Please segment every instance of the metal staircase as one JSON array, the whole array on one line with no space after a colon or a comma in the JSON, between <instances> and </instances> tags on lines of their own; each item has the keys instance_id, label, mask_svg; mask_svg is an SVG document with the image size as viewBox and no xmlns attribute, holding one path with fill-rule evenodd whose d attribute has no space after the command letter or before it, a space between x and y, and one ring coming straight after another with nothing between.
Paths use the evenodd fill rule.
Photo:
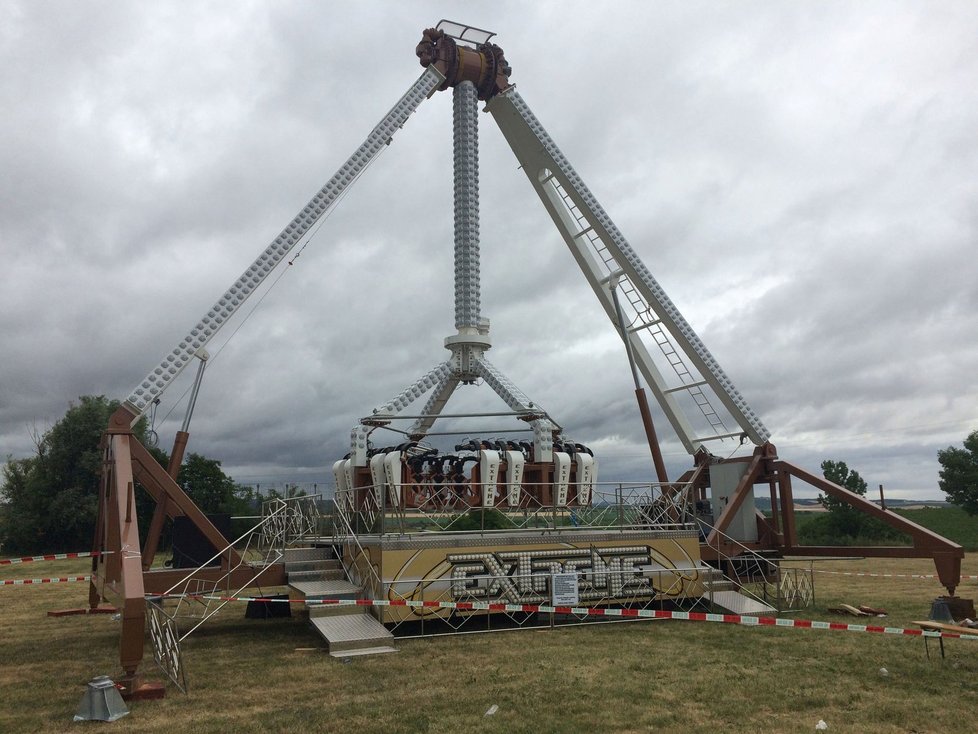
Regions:
<instances>
[{"instance_id":1,"label":"metal staircase","mask_svg":"<svg viewBox=\"0 0 978 734\"><path fill-rule=\"evenodd\" d=\"M347 657L397 652L396 648L392 646L393 634L371 615L369 607L348 605L326 605L315 602L325 599L363 599L364 588L349 581L332 546L324 547L288 548L283 552L289 587L294 597L305 599L312 625L327 642L330 656Z\"/></svg>"}]
</instances>

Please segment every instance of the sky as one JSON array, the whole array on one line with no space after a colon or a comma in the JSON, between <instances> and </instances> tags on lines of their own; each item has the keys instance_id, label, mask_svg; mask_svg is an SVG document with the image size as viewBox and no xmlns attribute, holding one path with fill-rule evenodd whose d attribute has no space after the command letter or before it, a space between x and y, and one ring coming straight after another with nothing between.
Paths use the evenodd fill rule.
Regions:
<instances>
[{"instance_id":1,"label":"sky","mask_svg":"<svg viewBox=\"0 0 978 734\"><path fill-rule=\"evenodd\" d=\"M513 69L511 81L772 434L781 457L815 471L823 459L842 460L890 497L939 499L937 452L978 429L978 263L978 5L971 2L494 2L3 2L0 9L0 424L0 456L23 457L80 394L124 399L331 176L422 71L413 52L422 30L445 18L494 31ZM306 248L216 336L191 427L190 449L217 459L236 480L248 484L331 483L330 465L347 452L351 427L447 356L442 340L453 333L451 98L441 92L425 102L319 228ZM489 115L480 115L482 311L492 322L492 362L600 459L602 481L652 479L624 349ZM154 423L165 448L181 424L192 374L189 370L165 393ZM657 423L671 477L688 468L690 459L658 410ZM465 388L447 410L495 410L501 406L485 386ZM514 427L501 418L472 431Z\"/></svg>"}]
</instances>

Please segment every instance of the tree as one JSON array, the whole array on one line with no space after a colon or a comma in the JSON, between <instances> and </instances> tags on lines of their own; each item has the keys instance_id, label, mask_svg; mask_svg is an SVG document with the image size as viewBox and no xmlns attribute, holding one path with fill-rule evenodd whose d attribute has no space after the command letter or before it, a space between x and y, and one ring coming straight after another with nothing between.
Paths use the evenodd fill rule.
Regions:
<instances>
[{"instance_id":1,"label":"tree","mask_svg":"<svg viewBox=\"0 0 978 734\"><path fill-rule=\"evenodd\" d=\"M182 465L178 474L178 484L205 513L245 514L254 509L255 498L252 489L244 485L236 484L232 478L223 472L220 461L208 458L191 452Z\"/></svg>"},{"instance_id":2,"label":"tree","mask_svg":"<svg viewBox=\"0 0 978 734\"><path fill-rule=\"evenodd\" d=\"M36 448L35 456L16 460L9 457L3 471L3 482L0 491L6 502L6 508L0 520L0 536L10 548L28 552L39 550L62 551L88 547L91 543L97 514L97 499L101 466L100 439L111 415L118 407L118 401L110 401L104 396L82 396L77 403L71 403L66 413L51 429L35 440ZM140 421L134 430L141 440L145 432L145 421Z\"/></svg>"},{"instance_id":3,"label":"tree","mask_svg":"<svg viewBox=\"0 0 978 734\"><path fill-rule=\"evenodd\" d=\"M867 484L857 472L849 469L845 462L839 461L826 460L821 463L824 478L860 496L865 496L868 488ZM830 512L843 512L847 510L857 512L841 500L825 494L819 494L818 501Z\"/></svg>"},{"instance_id":4,"label":"tree","mask_svg":"<svg viewBox=\"0 0 978 734\"><path fill-rule=\"evenodd\" d=\"M867 542L890 541L904 537L901 533L883 522L862 512L841 500L826 494L820 494L817 499L828 512L807 522L799 529L799 540L807 544L850 545ZM824 478L860 496L865 496L869 487L856 470L850 470L846 463L841 461L826 460L821 463Z\"/></svg>"},{"instance_id":5,"label":"tree","mask_svg":"<svg viewBox=\"0 0 978 734\"><path fill-rule=\"evenodd\" d=\"M964 449L951 447L938 451L938 460L941 466L939 486L947 496L949 502L962 508L970 515L978 515L978 430L971 433L963 442Z\"/></svg>"},{"instance_id":6,"label":"tree","mask_svg":"<svg viewBox=\"0 0 978 734\"><path fill-rule=\"evenodd\" d=\"M77 403L71 403L64 416L36 441L36 455L19 459L9 458L3 467L0 488L0 540L10 551L33 552L75 551L90 547L94 535L101 466L100 440L110 417L119 406L118 401L110 401L104 396L81 396ZM206 512L226 512L248 514L253 507L250 488L238 486L220 470L220 463L192 453L180 473L181 483ZM141 538L145 536L155 503L137 484L136 506ZM134 434L145 446L146 422L143 418L134 426ZM161 465L166 466L169 459L164 451L151 447L150 451Z\"/></svg>"}]
</instances>

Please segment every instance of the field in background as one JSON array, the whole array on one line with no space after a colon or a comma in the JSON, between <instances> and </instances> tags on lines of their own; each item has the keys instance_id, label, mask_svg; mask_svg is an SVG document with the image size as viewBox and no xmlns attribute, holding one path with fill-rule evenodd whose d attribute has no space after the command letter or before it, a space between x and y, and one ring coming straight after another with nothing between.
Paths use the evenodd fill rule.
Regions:
<instances>
[{"instance_id":1,"label":"field in background","mask_svg":"<svg viewBox=\"0 0 978 734\"><path fill-rule=\"evenodd\" d=\"M955 507L926 507L915 509L895 508L895 512L918 524L931 530L959 544L968 552L978 551L978 517L970 517L962 509ZM807 523L812 522L825 513L806 509L795 513L796 523L799 530ZM868 541L869 545L878 544L879 541Z\"/></svg>"},{"instance_id":2,"label":"field in background","mask_svg":"<svg viewBox=\"0 0 978 734\"><path fill-rule=\"evenodd\" d=\"M971 517L962 509L955 507L927 507L918 509L895 509L897 513L961 545L968 551L978 551L978 517Z\"/></svg>"},{"instance_id":3,"label":"field in background","mask_svg":"<svg viewBox=\"0 0 978 734\"><path fill-rule=\"evenodd\" d=\"M947 640L947 660L925 657L923 639L860 633L741 627L709 623L654 621L400 641L398 654L341 661L321 653L295 650L322 645L302 615L283 620L245 620L243 605L233 605L183 644L191 691L186 696L171 687L164 701L134 703L130 715L110 726L116 732L370 731L397 732L704 732L811 732L820 718L835 732L973 732L978 700L978 641ZM70 722L88 680L96 675L117 673L118 624L107 616L47 618L46 610L83 605L88 595L86 583L0 588L3 631L0 641L0 732L73 731L101 726ZM928 614L931 600L943 591L935 580L856 577L817 573L815 608L793 616L859 622L826 614L826 607L842 602L885 607L891 615L882 624L901 627ZM816 562L822 571L934 573L927 561L871 560ZM33 563L3 568L5 578L85 574L88 562ZM958 594L975 598L978 584L967 580ZM978 559L968 558L963 573L978 574ZM158 678L150 656L144 672ZM493 703L499 707L495 716L483 717Z\"/></svg>"}]
</instances>

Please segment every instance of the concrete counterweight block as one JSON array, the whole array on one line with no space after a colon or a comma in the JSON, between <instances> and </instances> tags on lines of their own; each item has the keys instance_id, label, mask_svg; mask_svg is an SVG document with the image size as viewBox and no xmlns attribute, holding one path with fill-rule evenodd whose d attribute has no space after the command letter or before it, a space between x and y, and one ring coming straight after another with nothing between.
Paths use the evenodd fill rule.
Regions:
<instances>
[{"instance_id":1,"label":"concrete counterweight block","mask_svg":"<svg viewBox=\"0 0 978 734\"><path fill-rule=\"evenodd\" d=\"M105 721L112 722L130 713L119 691L112 680L107 676L98 676L90 681L73 720L78 721Z\"/></svg>"}]
</instances>

